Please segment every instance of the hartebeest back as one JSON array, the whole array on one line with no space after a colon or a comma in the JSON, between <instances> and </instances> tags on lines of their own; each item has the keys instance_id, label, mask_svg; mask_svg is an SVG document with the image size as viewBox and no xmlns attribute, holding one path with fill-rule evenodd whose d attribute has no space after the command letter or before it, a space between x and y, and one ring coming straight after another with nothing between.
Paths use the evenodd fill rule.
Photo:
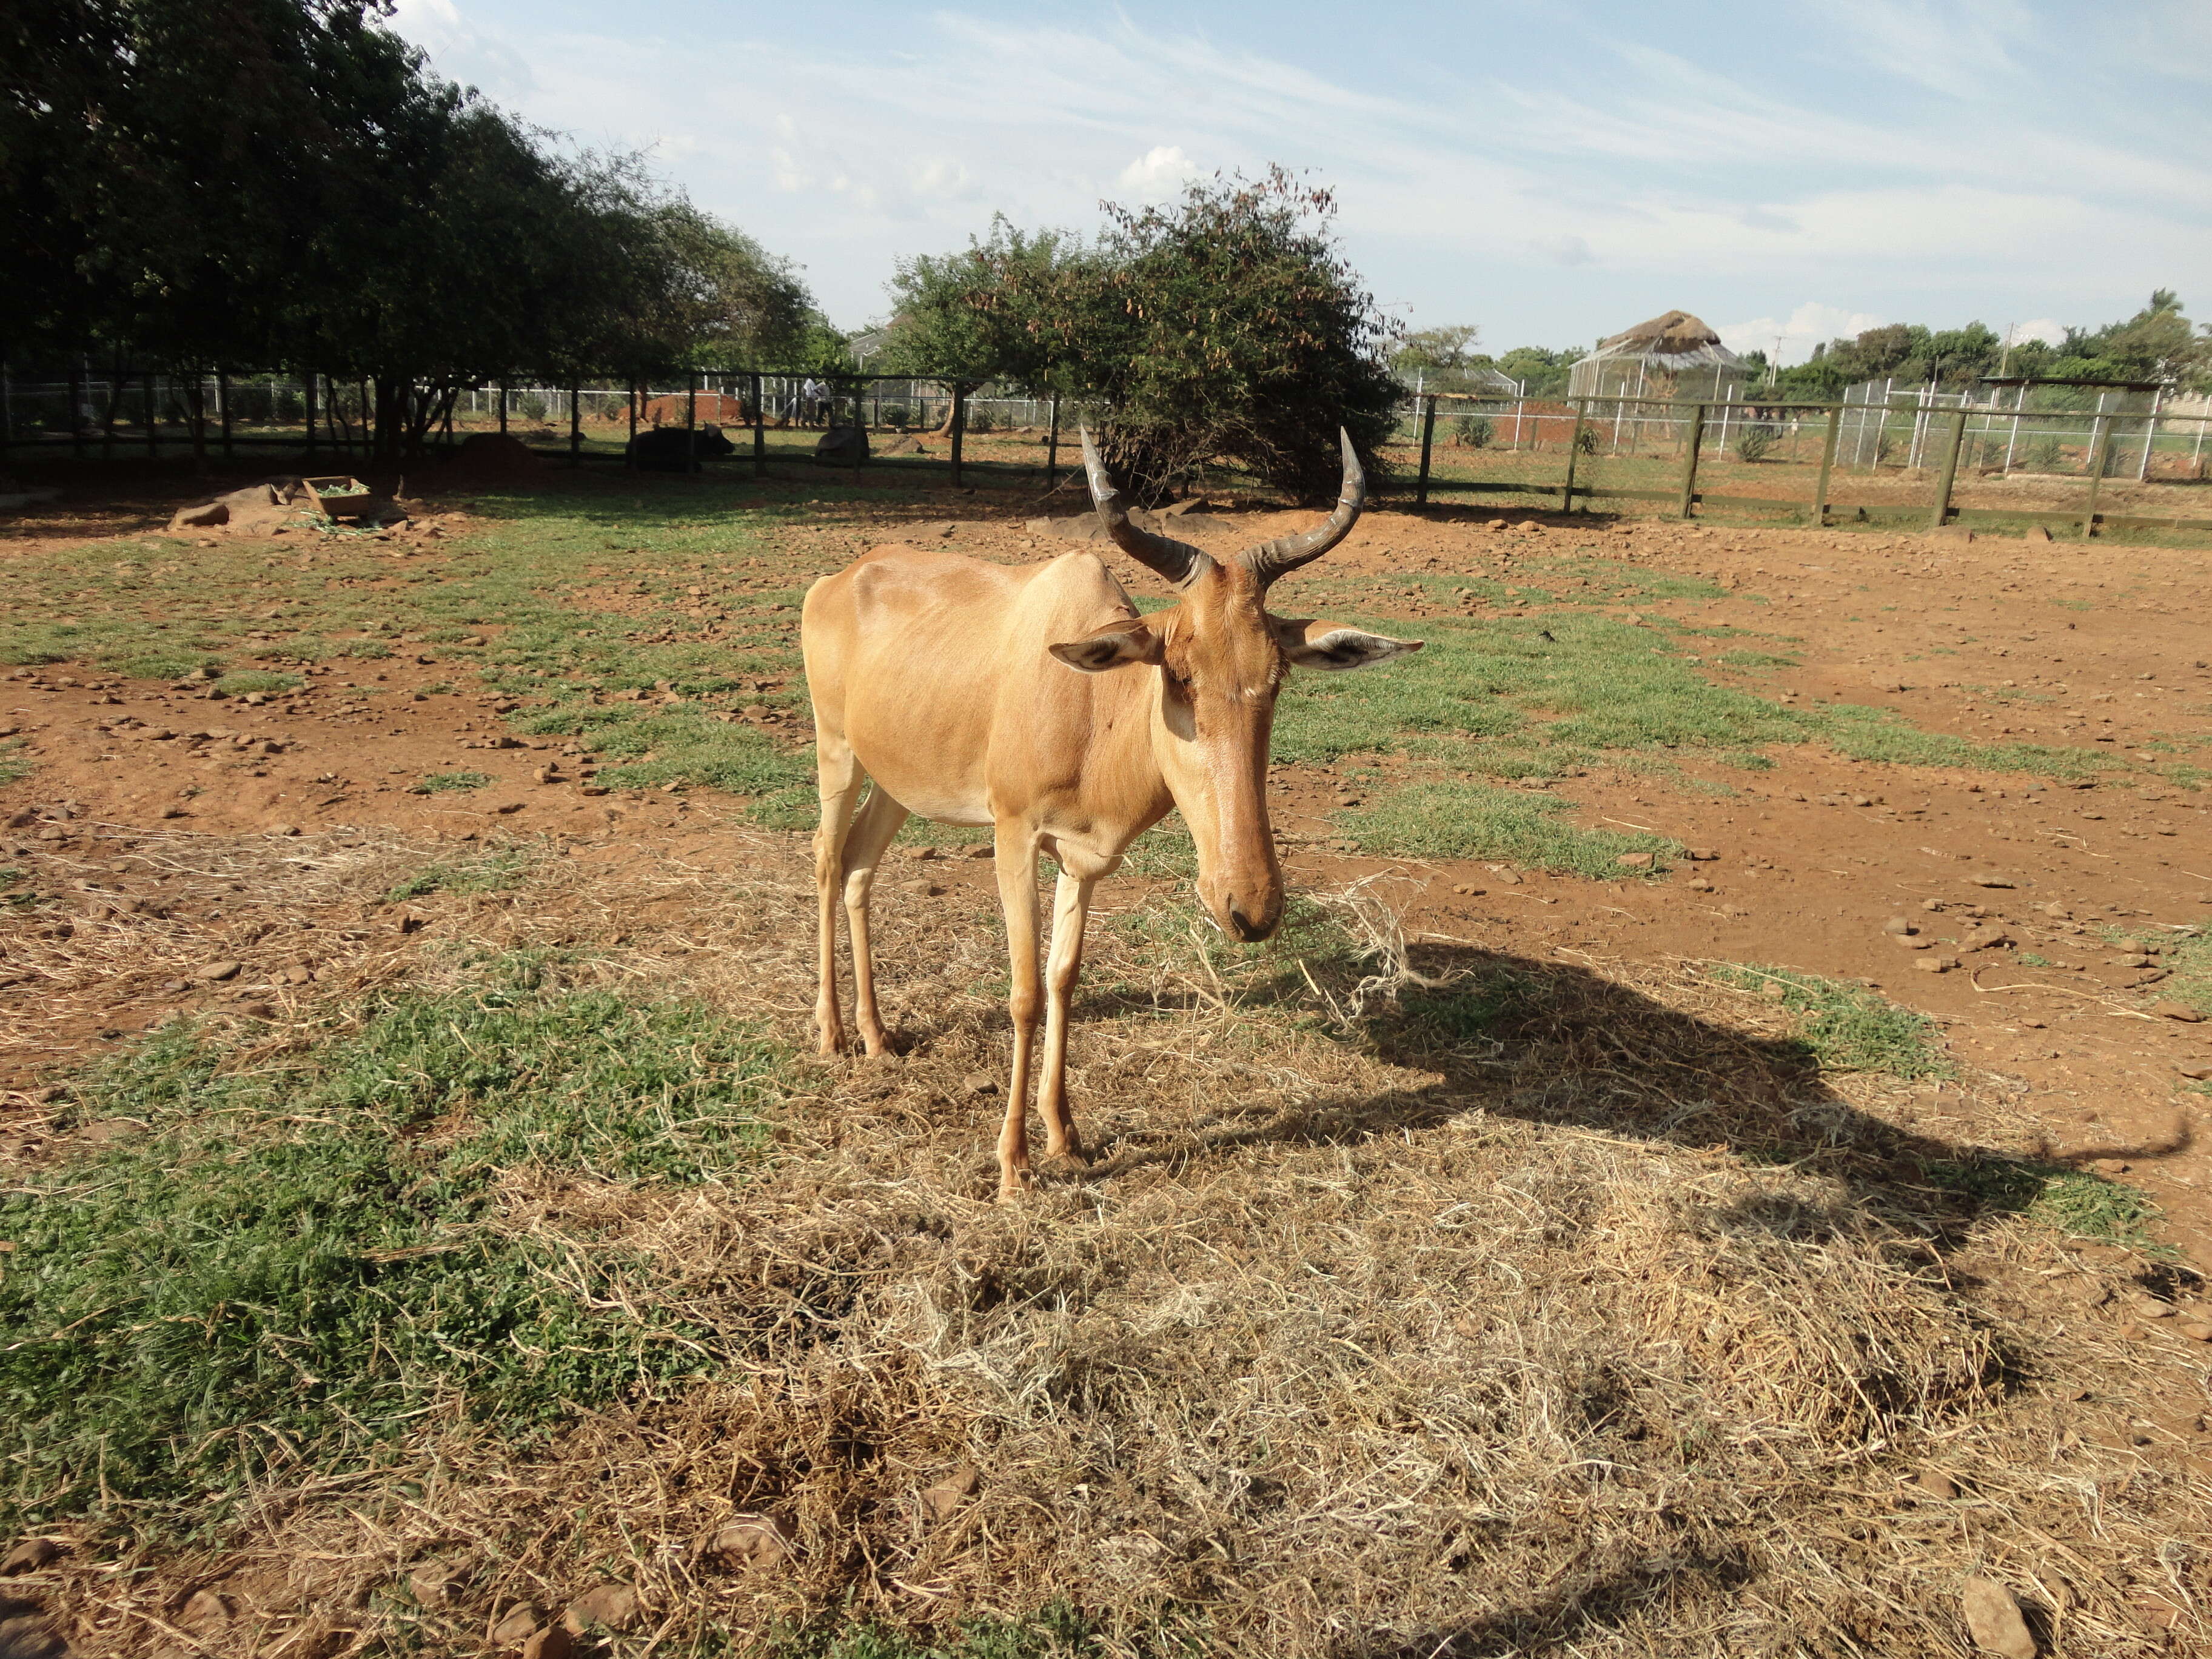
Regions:
<instances>
[{"instance_id":1,"label":"hartebeest back","mask_svg":"<svg viewBox=\"0 0 2212 1659\"><path fill-rule=\"evenodd\" d=\"M1419 647L1332 623L1283 619L1264 608L1271 583L1340 543L1359 516L1364 481L1347 434L1343 439L1343 494L1325 523L1224 561L1132 524L1086 434L1083 447L1094 501L1114 542L1180 590L1179 604L1141 617L1102 561L1087 552L1014 568L908 546L881 547L809 591L801 637L816 724L822 815L814 848L819 911L818 1030L825 1054L848 1046L836 974L836 911L841 890L852 941L856 1025L869 1054L884 1050L869 945L868 897L882 854L911 812L952 824L991 825L1012 965L1012 1077L999 1150L1002 1195L1029 1180L1026 1120L1031 1054L1041 1007L1046 1022L1039 1096L1050 1156L1082 1157L1065 1094L1066 1030L1091 891L1138 835L1178 808L1196 846L1199 896L1218 926L1242 940L1263 940L1279 926L1284 896L1264 791L1273 708L1288 666L1354 669ZM1049 963L1041 989L1036 858L1042 850L1059 865Z\"/></svg>"}]
</instances>

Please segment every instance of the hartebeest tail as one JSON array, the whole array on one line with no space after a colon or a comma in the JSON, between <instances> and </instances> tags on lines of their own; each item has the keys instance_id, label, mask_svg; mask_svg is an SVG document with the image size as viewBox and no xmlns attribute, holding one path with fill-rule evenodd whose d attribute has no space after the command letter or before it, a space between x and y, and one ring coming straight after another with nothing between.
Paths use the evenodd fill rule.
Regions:
<instances>
[{"instance_id":1,"label":"hartebeest tail","mask_svg":"<svg viewBox=\"0 0 2212 1659\"><path fill-rule=\"evenodd\" d=\"M1002 1195L1028 1182L1027 1115L1031 1054L1040 1012L1044 1017L1044 1062L1038 1092L1050 1156L1082 1157L1065 1092L1066 1024L1093 885L1116 868L1129 842L1174 808L1182 812L1196 845L1200 897L1218 927L1244 941L1267 939L1279 923L1284 897L1264 789L1274 703L1289 666L1355 669L1420 647L1331 623L1285 619L1265 609L1270 584L1339 544L1355 525L1365 483L1348 437L1343 438L1343 489L1334 511L1314 529L1255 547L1228 562L1133 524L1085 432L1082 443L1095 503L1115 544L1179 589L1179 604L1142 617L1099 558L1079 551L1026 568L998 567L937 550L886 545L812 586L805 605L801 641L816 720L822 817L814 847L820 925L817 1020L824 1053L848 1046L836 971L836 913L841 895L852 940L856 1025L869 1054L884 1051L868 934L868 897L882 854L911 812L948 823L991 826L1012 966L1012 1076L999 1151ZM1039 851L1059 865L1049 959L1040 986Z\"/></svg>"}]
</instances>

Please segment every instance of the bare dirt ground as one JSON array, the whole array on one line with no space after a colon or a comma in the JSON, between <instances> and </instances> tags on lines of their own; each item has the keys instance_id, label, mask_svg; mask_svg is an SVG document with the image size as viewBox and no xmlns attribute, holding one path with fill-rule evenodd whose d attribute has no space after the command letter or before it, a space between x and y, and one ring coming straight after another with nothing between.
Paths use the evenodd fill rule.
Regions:
<instances>
[{"instance_id":1,"label":"bare dirt ground","mask_svg":"<svg viewBox=\"0 0 2212 1659\"><path fill-rule=\"evenodd\" d=\"M398 1487L276 1483L226 1549L64 1559L24 1577L81 1654L393 1651L483 1651L498 1616L620 1578L651 1612L613 1653L857 1604L897 1624L1022 1609L1063 1590L1095 1607L1211 1605L1258 1650L1353 1653L1682 1650L1824 1651L1968 1651L1949 1585L1976 1572L2019 1585L2047 1651L2202 1652L2212 1437L2200 1267L2212 1255L2212 1165L2201 1135L2212 1026L2169 985L2177 941L2212 922L2210 553L2172 549L1376 509L1297 605L1404 626L1487 613L1534 618L1576 583L1575 611L1757 636L1762 697L1892 708L1920 732L2106 753L2094 780L1848 758L1808 742L1750 771L1685 749L1663 768L1603 762L1538 781L1580 825L1656 833L1695 851L1662 878L1590 879L1485 860L1388 858L1352 850L1346 820L1422 767L1407 755L1279 766L1276 819L1294 889L1385 897L1423 965L1509 962L1551 987L1551 1012L1489 1056L1435 1072L1311 1040L1255 1057L1191 966L1192 1030L1117 1024L1103 989L1076 1031L1074 1088L1099 1164L1020 1211L988 1203L998 941L989 862L902 849L881 901L887 1015L912 1042L905 1060L810 1071L818 1112L773 1173L735 1198L609 1192L523 1170L509 1183L509 1224L650 1250L680 1266L687 1315L762 1330L759 1367L667 1409L588 1413L539 1456L452 1431ZM21 1170L130 1128L71 1115L66 1079L180 1012L285 1026L374 988L453 981L454 948L592 945L610 984L701 992L804 1046L811 993L805 833L749 823L744 799L694 787L613 789L566 739L514 733L515 698L467 684L474 646L395 637L395 655L309 668L296 690L226 697L64 662L0 672L0 731L31 769L0 789L0 859L70 902L9 937L0 961L0 1160ZM1844 1219L1780 1269L1730 1231L1669 1231L1683 1213L1850 1212L1820 1166L1821 1138L1867 1146L1900 1206L1923 1194L1915 1161L1979 1149L2094 1170L2148 1193L2165 1212L2152 1253L2002 1228L1925 1262ZM881 541L927 537L1006 562L1063 554L1030 496L822 501L806 483L773 486L793 518L685 599L700 626L797 629L782 595ZM1605 1440L1551 1428L1561 1401L1510 1380L1481 1434L1426 1413L1512 1346L1504 1378L1563 1376L1622 1330L1680 1342L1714 1395L1744 1391L1742 1458L1690 1479L1555 1484L1594 1456L1640 1470L1646 1431L1620 1429L1586 1376L1565 1394ZM1767 997L1716 990L1708 963L1762 963L1863 984L1942 1024L1954 1077L1821 1082L1815 1111ZM14 526L0 568L161 525L175 494L155 487ZM380 548L393 593L460 556L489 522L459 494ZM551 872L515 890L392 896L410 870L510 848ZM1134 872L1106 884L1092 982L1154 970L1114 933L1182 884ZM1852 1318L1882 1324L1917 1437L1893 1468ZM1240 1463L1202 1402L1237 1397L1285 1462L1263 1480ZM787 673L727 714L794 750L806 736ZM691 1540L765 1526L777 1570L723 1570ZM1487 1624L1466 1623L1461 1565L1473 1553L1516 1582ZM1186 533L1223 553L1295 521L1232 507ZM615 556L574 608L620 622L644 613ZM864 1352L782 1346L833 1299ZM1769 1528L1803 1571L1747 1567L1741 1539ZM492 780L470 793L415 793L419 778L465 768ZM1617 1116L1549 1103L1571 1073ZM439 1564L469 1554L477 1588L447 1601ZM1798 1138L1741 1164L1778 1109ZM1120 1310L1110 1340L1082 1324L1086 1299ZM1607 596L1620 568L1652 580L1632 599ZM677 481L710 516L728 487ZM1408 575L1482 578L1472 598ZM1486 1514L1517 1553L1482 1556Z\"/></svg>"},{"instance_id":2,"label":"bare dirt ground","mask_svg":"<svg viewBox=\"0 0 2212 1659\"><path fill-rule=\"evenodd\" d=\"M2173 549L1565 520L1527 514L1423 515L1373 511L1328 565L1329 604L1418 629L1437 608L1393 582L1401 571L1521 578L1538 559L1589 556L1712 582L1725 598L1641 600L1622 609L1786 638L1798 665L1773 669L1760 689L1784 701L1839 700L1893 708L1920 729L1974 739L2091 745L2136 764L2087 788L1996 772L1850 762L1808 744L1769 775L1724 774L1686 757L1684 773L1727 778L1726 797L1599 768L1571 782L1579 822L1641 826L1717 855L1663 883L1600 883L1526 872L1509 884L1489 863L1374 859L1329 852L1330 815L1363 794L1321 766L1279 769L1278 802L1291 881L1322 890L1378 873L1400 877L1409 932L1571 959L1759 961L1864 981L1942 1021L1963 1058L2017 1079L2051 1157L2093 1159L2149 1189L2169 1214L2176 1243L2212 1255L2212 1172L2186 1086L2212 1064L2212 1023L2157 1013L2160 939L2173 927L2212 923L2212 791L2167 782L2174 748L2212 735L2208 555ZM501 696L409 700L455 674L453 660L403 641L401 656L367 665L386 690L374 712L323 678L252 704L54 665L0 678L0 725L20 732L37 770L4 792L19 842L96 849L79 831L100 823L228 835L367 824L457 836L538 833L651 844L702 834L720 814L700 792L593 793L587 767L539 781L560 741L507 737ZM121 501L0 543L0 559L30 559L76 537L151 528L161 508ZM840 514L823 531L786 534L787 573L763 573L759 586L823 574L874 540L866 520ZM1013 562L1059 555L1067 545L1008 515L951 524L953 545ZM81 1030L138 1029L179 1004L137 990L126 1004L84 1009ZM1223 550L1277 531L1277 516L1229 513L1194 538ZM411 779L461 765L490 775L494 787L464 797L409 793ZM408 564L436 558L467 521L452 508L434 537L398 542ZM16 1087L76 1051L11 1048ZM947 878L988 890L987 868ZM1115 557L1132 592L1149 579ZM2063 684L2032 702L2007 694ZM1902 915L1916 933L1884 933Z\"/></svg>"}]
</instances>

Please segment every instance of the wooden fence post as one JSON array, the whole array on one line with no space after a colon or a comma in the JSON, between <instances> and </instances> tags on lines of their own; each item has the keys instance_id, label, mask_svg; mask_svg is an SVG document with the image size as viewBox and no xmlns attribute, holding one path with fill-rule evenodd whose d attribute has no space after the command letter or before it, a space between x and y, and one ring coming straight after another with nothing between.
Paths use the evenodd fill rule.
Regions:
<instances>
[{"instance_id":1,"label":"wooden fence post","mask_svg":"<svg viewBox=\"0 0 2212 1659\"><path fill-rule=\"evenodd\" d=\"M1828 411L1813 511L1813 522L1816 527L1826 526L1830 483L1839 441L1842 405L1833 405Z\"/></svg>"},{"instance_id":2,"label":"wooden fence post","mask_svg":"<svg viewBox=\"0 0 2212 1659\"><path fill-rule=\"evenodd\" d=\"M2082 520L2081 539L2089 540L2094 533L2097 507L2106 459L2109 434L2109 417L2100 414L2095 418L2089 463L2090 472L2088 495Z\"/></svg>"},{"instance_id":3,"label":"wooden fence post","mask_svg":"<svg viewBox=\"0 0 2212 1659\"><path fill-rule=\"evenodd\" d=\"M689 372L687 382L686 422L687 441L687 472L696 473L702 470L698 453L696 416L699 378L696 369Z\"/></svg>"},{"instance_id":4,"label":"wooden fence post","mask_svg":"<svg viewBox=\"0 0 2212 1659\"><path fill-rule=\"evenodd\" d=\"M502 376L499 383L498 392L497 431L502 437L507 434L509 390L507 379Z\"/></svg>"},{"instance_id":5,"label":"wooden fence post","mask_svg":"<svg viewBox=\"0 0 2212 1659\"><path fill-rule=\"evenodd\" d=\"M1050 492L1056 485L1057 459L1057 449L1060 435L1060 400L1058 394L1054 394L1051 402L1050 424L1048 447L1048 463L1046 482L1046 489Z\"/></svg>"},{"instance_id":6,"label":"wooden fence post","mask_svg":"<svg viewBox=\"0 0 2212 1659\"><path fill-rule=\"evenodd\" d=\"M1419 471L1417 488L1416 506L1425 506L1431 472L1431 460L1437 401L1433 394L1422 398L1421 447Z\"/></svg>"},{"instance_id":7,"label":"wooden fence post","mask_svg":"<svg viewBox=\"0 0 2212 1659\"><path fill-rule=\"evenodd\" d=\"M864 378L856 377L853 383L853 424L854 428L853 459L854 483L858 487L864 462L868 428L864 399L866 394L867 382Z\"/></svg>"},{"instance_id":8,"label":"wooden fence post","mask_svg":"<svg viewBox=\"0 0 2212 1659\"><path fill-rule=\"evenodd\" d=\"M1562 488L1561 512L1572 512L1578 460L1588 406L1588 399L1576 399L1565 477Z\"/></svg>"},{"instance_id":9,"label":"wooden fence post","mask_svg":"<svg viewBox=\"0 0 2212 1659\"><path fill-rule=\"evenodd\" d=\"M965 406L968 392L966 383L956 381L952 383L953 400L951 439L951 476L953 487L961 488L963 471L963 453L965 426Z\"/></svg>"},{"instance_id":10,"label":"wooden fence post","mask_svg":"<svg viewBox=\"0 0 2212 1659\"><path fill-rule=\"evenodd\" d=\"M149 372L142 376L145 420L147 433L147 451L149 459L156 454L159 440L154 374Z\"/></svg>"},{"instance_id":11,"label":"wooden fence post","mask_svg":"<svg viewBox=\"0 0 2212 1659\"><path fill-rule=\"evenodd\" d=\"M1686 437L1686 456L1678 501L1678 516L1686 520L1692 517L1696 496L1696 484L1705 420L1706 405L1701 401L1695 404L1687 424Z\"/></svg>"},{"instance_id":12,"label":"wooden fence post","mask_svg":"<svg viewBox=\"0 0 2212 1659\"><path fill-rule=\"evenodd\" d=\"M625 470L635 470L634 458L639 408L642 397L642 382L633 379L629 387L628 424L628 441L625 449L624 461Z\"/></svg>"},{"instance_id":13,"label":"wooden fence post","mask_svg":"<svg viewBox=\"0 0 2212 1659\"><path fill-rule=\"evenodd\" d=\"M316 375L311 370L304 378L304 407L306 427L306 453L312 458L318 449Z\"/></svg>"},{"instance_id":14,"label":"wooden fence post","mask_svg":"<svg viewBox=\"0 0 2212 1659\"><path fill-rule=\"evenodd\" d=\"M219 368L216 372L222 453L227 461L234 458L234 447L230 391L227 369Z\"/></svg>"},{"instance_id":15,"label":"wooden fence post","mask_svg":"<svg viewBox=\"0 0 2212 1659\"><path fill-rule=\"evenodd\" d=\"M757 372L750 374L753 410L753 447L754 477L758 479L765 477L766 465L765 441L765 419L763 376Z\"/></svg>"},{"instance_id":16,"label":"wooden fence post","mask_svg":"<svg viewBox=\"0 0 2212 1659\"><path fill-rule=\"evenodd\" d=\"M1944 449L1936 496L1931 507L1928 528L1931 531L1942 529L1948 521L1960 452L1966 426L1968 411L1963 405L1957 410L1944 441Z\"/></svg>"}]
</instances>

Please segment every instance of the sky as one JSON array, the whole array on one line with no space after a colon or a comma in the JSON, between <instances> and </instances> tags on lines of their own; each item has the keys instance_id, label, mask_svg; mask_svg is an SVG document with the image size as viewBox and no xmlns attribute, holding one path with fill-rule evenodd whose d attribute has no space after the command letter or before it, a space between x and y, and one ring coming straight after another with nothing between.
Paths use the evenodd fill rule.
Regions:
<instances>
[{"instance_id":1,"label":"sky","mask_svg":"<svg viewBox=\"0 0 2212 1659\"><path fill-rule=\"evenodd\" d=\"M2106 7L1979 0L1630 3L1465 0L1455 5L1166 4L764 5L744 0L657 0L643 11L576 0L399 0L392 25L426 50L435 70L581 148L644 152L659 174L798 265L833 323L854 330L888 314L886 284L900 258L962 248L1000 213L1022 227L1097 230L1099 201L1160 202L1194 179L1283 163L1334 191L1345 252L1401 326L1479 325L1483 349L1582 346L1675 307L1705 318L1731 346L1802 361L1816 341L1900 320L2045 337L2132 314L2160 286L2212 319L2212 14L2205 0L2136 0Z\"/></svg>"}]
</instances>

